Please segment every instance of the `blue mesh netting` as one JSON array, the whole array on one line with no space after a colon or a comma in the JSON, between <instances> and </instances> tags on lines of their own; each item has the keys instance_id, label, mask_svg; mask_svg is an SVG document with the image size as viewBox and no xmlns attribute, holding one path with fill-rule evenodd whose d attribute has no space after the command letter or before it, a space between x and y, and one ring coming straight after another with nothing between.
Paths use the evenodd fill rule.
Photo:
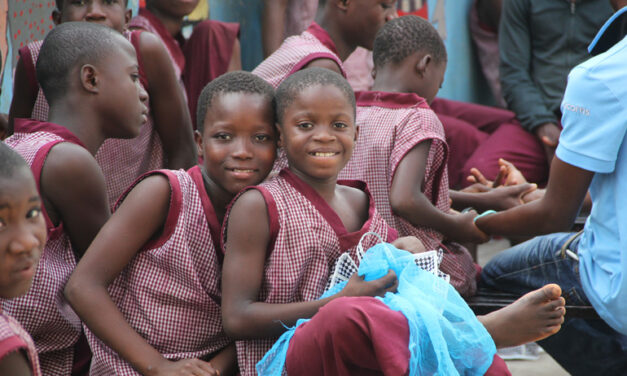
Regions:
<instances>
[{"instance_id":1,"label":"blue mesh netting","mask_svg":"<svg viewBox=\"0 0 627 376\"><path fill-rule=\"evenodd\" d=\"M388 293L381 299L391 309L402 312L407 318L410 332L409 350L411 355L409 367L411 375L483 375L491 364L496 350L494 343L489 334L454 288L444 280L418 267L410 253L397 249L390 244L382 243L369 249L360 264L359 272L368 282L386 275L389 269L394 270L399 279L398 292ZM308 320L303 318L285 332L257 365L258 375L280 375L284 373L284 366L289 342L297 327ZM324 298L339 292L345 286L346 281L335 286L320 297Z\"/></svg>"}]
</instances>

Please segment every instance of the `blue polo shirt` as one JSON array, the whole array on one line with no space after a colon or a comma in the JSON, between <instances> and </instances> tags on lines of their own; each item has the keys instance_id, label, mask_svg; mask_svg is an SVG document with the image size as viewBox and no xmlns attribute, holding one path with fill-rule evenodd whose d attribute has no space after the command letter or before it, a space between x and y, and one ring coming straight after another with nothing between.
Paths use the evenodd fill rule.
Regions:
<instances>
[{"instance_id":1,"label":"blue polo shirt","mask_svg":"<svg viewBox=\"0 0 627 376\"><path fill-rule=\"evenodd\" d=\"M586 223L578 251L580 259L580 277L586 295L601 317L612 327L623 334L627 334L627 113L627 36L604 53L590 59L574 68L571 72L561 108L563 114L562 121L563 128L556 154L559 159L571 165L594 172L589 190L593 201L592 211Z\"/></svg>"}]
</instances>

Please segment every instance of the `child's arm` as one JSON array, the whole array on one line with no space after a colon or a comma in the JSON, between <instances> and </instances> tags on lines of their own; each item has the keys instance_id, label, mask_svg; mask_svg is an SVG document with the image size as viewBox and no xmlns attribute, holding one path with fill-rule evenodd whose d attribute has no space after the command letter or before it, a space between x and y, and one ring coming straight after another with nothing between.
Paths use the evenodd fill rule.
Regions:
<instances>
[{"instance_id":1,"label":"child's arm","mask_svg":"<svg viewBox=\"0 0 627 376\"><path fill-rule=\"evenodd\" d=\"M73 251L80 259L100 229L110 216L110 210L105 189L105 180L101 170L93 156L83 147L65 142L53 147L46 160L41 175L41 190L45 208L52 207L53 211L49 213L53 222L62 222L64 230L69 236Z\"/></svg>"},{"instance_id":2,"label":"child's arm","mask_svg":"<svg viewBox=\"0 0 627 376\"><path fill-rule=\"evenodd\" d=\"M544 196L540 199L506 211L479 218L476 223L479 228L489 234L497 234L506 236L515 235L536 235L568 230L574 221L585 197L594 173L574 166L562 161L558 158L554 158L550 170L549 182Z\"/></svg>"},{"instance_id":3,"label":"child's arm","mask_svg":"<svg viewBox=\"0 0 627 376\"><path fill-rule=\"evenodd\" d=\"M0 375L25 376L29 376L33 375L30 365L25 355L22 351L14 351L0 359Z\"/></svg>"},{"instance_id":4,"label":"child's arm","mask_svg":"<svg viewBox=\"0 0 627 376\"><path fill-rule=\"evenodd\" d=\"M479 193L473 193L461 191L450 190L449 194L452 201L452 207L457 210L461 210L465 208L470 207L480 211L491 210L506 210L524 203L523 197L537 188L536 184L525 183L512 186L503 186L491 189L488 188L485 192Z\"/></svg>"},{"instance_id":5,"label":"child's arm","mask_svg":"<svg viewBox=\"0 0 627 376\"><path fill-rule=\"evenodd\" d=\"M8 131L7 136L13 135L14 123L14 118L30 118L37 96L38 92L29 82L24 64L21 58L20 58L17 63L14 79L13 99L12 100L9 115Z\"/></svg>"},{"instance_id":6,"label":"child's arm","mask_svg":"<svg viewBox=\"0 0 627 376\"><path fill-rule=\"evenodd\" d=\"M191 121L187 104L181 87L177 80L172 64L162 43L155 35L143 31L140 36L140 52L148 84L148 91L150 103L150 109L153 116L154 126L161 140L165 154L165 168L174 169L188 169L197 163L196 147L194 143Z\"/></svg>"},{"instance_id":7,"label":"child's arm","mask_svg":"<svg viewBox=\"0 0 627 376\"><path fill-rule=\"evenodd\" d=\"M473 220L477 214L473 211L462 214L454 214L444 213L433 205L422 192L427 160L432 142L427 140L420 143L408 152L398 165L392 181L390 193L390 204L394 213L402 217L416 226L426 226L440 232L448 239L463 242L468 241L479 243L486 241L487 237L474 225Z\"/></svg>"},{"instance_id":8,"label":"child's arm","mask_svg":"<svg viewBox=\"0 0 627 376\"><path fill-rule=\"evenodd\" d=\"M262 35L264 58L270 56L282 43L284 39L286 15L288 0L264 0L264 4L262 18Z\"/></svg>"},{"instance_id":9,"label":"child's arm","mask_svg":"<svg viewBox=\"0 0 627 376\"><path fill-rule=\"evenodd\" d=\"M167 179L162 176L151 176L139 183L128 195L119 208L98 234L71 276L65 288L65 294L72 307L94 334L126 360L140 373L148 375L167 374L176 370L188 368L202 374L211 374L212 367L207 363L196 359L182 360L178 362L172 362L166 359L140 336L128 323L108 294L107 287L120 273L149 240L163 228L168 214L171 190Z\"/></svg>"},{"instance_id":10,"label":"child's arm","mask_svg":"<svg viewBox=\"0 0 627 376\"><path fill-rule=\"evenodd\" d=\"M239 40L240 39L236 37L233 44L232 52L228 67L227 68L227 72L237 71L242 70L241 59L241 45Z\"/></svg>"},{"instance_id":11,"label":"child's arm","mask_svg":"<svg viewBox=\"0 0 627 376\"><path fill-rule=\"evenodd\" d=\"M298 319L312 317L323 305L340 296L381 296L387 291L395 289L398 282L393 270L380 279L368 282L355 275L349 281L346 287L339 293L326 299L285 304L271 304L257 301L262 282L270 234L266 205L260 192L253 190L246 192L235 202L228 220L222 283L222 313L224 329L231 338L238 339L271 337L279 335L286 330L284 326L293 326Z\"/></svg>"}]
</instances>

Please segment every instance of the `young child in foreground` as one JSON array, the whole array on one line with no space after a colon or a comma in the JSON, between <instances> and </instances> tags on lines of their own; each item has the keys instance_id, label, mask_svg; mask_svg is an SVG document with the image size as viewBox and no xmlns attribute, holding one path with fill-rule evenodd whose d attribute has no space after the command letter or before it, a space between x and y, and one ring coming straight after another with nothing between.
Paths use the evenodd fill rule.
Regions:
<instances>
[{"instance_id":1,"label":"young child in foreground","mask_svg":"<svg viewBox=\"0 0 627 376\"><path fill-rule=\"evenodd\" d=\"M40 256L46 241L46 227L42 209L42 203L33 176L26 162L14 151L0 141L0 297L4 299L12 299L26 294L31 286ZM15 319L0 310L0 374L5 375L20 376L41 375L36 348L30 336Z\"/></svg>"},{"instance_id":2,"label":"young child in foreground","mask_svg":"<svg viewBox=\"0 0 627 376\"><path fill-rule=\"evenodd\" d=\"M26 159L31 168L44 204L42 209L48 232L48 237L31 290L24 296L14 299L1 301L3 310L16 318L32 336L38 349L43 374L69 375L74 361L74 349L82 330L80 321L63 297L63 287L76 264L76 258L81 256L110 215L103 176L94 156L107 137L134 138L147 119L146 94L139 82L137 61L133 47L121 34L107 27L90 23L74 22L60 25L49 33L42 46L37 65L37 77L50 104L49 123L31 120L18 123L14 134L5 142Z\"/></svg>"},{"instance_id":3,"label":"young child in foreground","mask_svg":"<svg viewBox=\"0 0 627 376\"><path fill-rule=\"evenodd\" d=\"M88 337L93 353L91 375L111 375L160 374L186 371L196 375L231 375L237 372L235 347L223 332L220 307L220 283L222 256L220 244L221 225L227 205L242 188L262 182L271 170L276 154L273 102L274 89L262 79L246 72L232 72L219 77L206 86L199 98L198 118L204 120L196 133L197 150L205 162L186 171L160 170L144 175L122 197L113 215L95 239L67 284L66 296L89 329Z\"/></svg>"},{"instance_id":4,"label":"young child in foreground","mask_svg":"<svg viewBox=\"0 0 627 376\"><path fill-rule=\"evenodd\" d=\"M52 15L55 25L73 21L79 21L97 23L110 27L125 36L134 45L137 55L139 79L150 98L149 105L150 113L148 121L142 127L138 136L130 140L108 139L97 153L96 158L104 174L109 202L112 207L122 192L142 174L148 171L161 168L188 168L196 164L196 158L190 118L183 90L181 89L165 48L158 37L149 32L126 30L132 12L126 8L128 0L94 0L82 1L58 0ZM30 118L42 121L48 120L49 105L36 77L35 66L42 42L38 40L20 49L15 78L15 90L10 112L11 122L21 122L17 118Z\"/></svg>"},{"instance_id":5,"label":"young child in foreground","mask_svg":"<svg viewBox=\"0 0 627 376\"><path fill-rule=\"evenodd\" d=\"M357 135L354 119L355 103L351 88L341 76L326 69L310 68L297 73L285 80L276 92L277 113L280 135L279 142L286 152L289 164L277 177L243 193L235 202L226 219L225 258L223 273L223 318L226 333L237 340L238 358L243 376L254 374L256 364L287 326L293 326L298 319L315 317L307 325L307 332L316 335L299 335L300 327L293 338L301 345L290 342L286 365L289 374L315 374L322 369L359 374L367 369L390 374L405 374L409 363L407 321L401 313L389 310L380 300L370 298L395 289L396 277L392 272L378 280L365 282L355 274L341 292L328 298L316 300L322 295L333 267L341 253L348 251L355 260L355 248L362 234L368 231L378 232L388 243L396 238L395 232L382 219L374 207L375 202L361 181L337 181L338 174L350 158ZM535 339L543 329L558 330L564 313L563 304L555 285L526 295L508 310L509 315L491 316L482 321L499 347ZM521 326L514 336L506 332L511 319ZM379 240L367 238L363 245L366 250ZM413 246L399 245L406 249L423 247L419 242ZM331 337L349 339L327 341ZM310 336L316 343L305 343Z\"/></svg>"}]
</instances>

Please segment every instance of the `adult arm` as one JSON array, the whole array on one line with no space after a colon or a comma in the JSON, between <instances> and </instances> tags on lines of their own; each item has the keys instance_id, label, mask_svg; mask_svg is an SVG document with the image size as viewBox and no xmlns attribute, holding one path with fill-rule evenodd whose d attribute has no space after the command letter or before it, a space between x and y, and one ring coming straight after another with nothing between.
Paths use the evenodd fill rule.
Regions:
<instances>
[{"instance_id":1,"label":"adult arm","mask_svg":"<svg viewBox=\"0 0 627 376\"><path fill-rule=\"evenodd\" d=\"M504 97L510 109L515 112L523 127L528 130L533 132L540 126L553 129L557 120L556 115L549 110L543 100L539 89L530 74L531 70L532 47L530 17L531 19L529 0L504 0L499 30L500 76Z\"/></svg>"},{"instance_id":2,"label":"adult arm","mask_svg":"<svg viewBox=\"0 0 627 376\"><path fill-rule=\"evenodd\" d=\"M47 210L51 206L53 210L49 213L52 219L62 222L64 230L68 235L74 252L80 259L98 232L110 216L110 210L105 189L105 180L101 170L93 156L83 147L65 142L57 145L52 148L46 160L41 177L41 190Z\"/></svg>"},{"instance_id":3,"label":"adult arm","mask_svg":"<svg viewBox=\"0 0 627 376\"><path fill-rule=\"evenodd\" d=\"M10 108L8 122L8 132L6 136L9 136L13 134L14 126L14 119L19 118L30 118L32 114L33 109L38 93L38 87L34 87L29 80L24 62L23 62L21 57L17 63L14 79L13 97Z\"/></svg>"},{"instance_id":4,"label":"adult arm","mask_svg":"<svg viewBox=\"0 0 627 376\"><path fill-rule=\"evenodd\" d=\"M144 31L140 36L140 52L144 70L148 83L148 92L150 100L150 107L155 128L161 140L165 154L165 168L172 169L189 168L196 164L197 160L196 149L194 142L190 115L182 90L164 46L156 36Z\"/></svg>"},{"instance_id":5,"label":"adult arm","mask_svg":"<svg viewBox=\"0 0 627 376\"><path fill-rule=\"evenodd\" d=\"M270 56L282 43L285 37L285 33L286 15L288 0L265 0L262 16L262 36L264 57Z\"/></svg>"},{"instance_id":6,"label":"adult arm","mask_svg":"<svg viewBox=\"0 0 627 376\"><path fill-rule=\"evenodd\" d=\"M163 227L167 218L171 191L167 178L160 176L151 176L139 183L128 195L119 208L98 234L71 276L65 288L65 295L76 312L93 333L140 372L147 375L166 374L175 370L188 368L202 374L212 374L208 363L193 359L177 362L167 360L130 326L111 298L107 290L108 285L116 278L148 241L158 234Z\"/></svg>"},{"instance_id":7,"label":"adult arm","mask_svg":"<svg viewBox=\"0 0 627 376\"><path fill-rule=\"evenodd\" d=\"M266 205L261 193L255 190L246 191L235 203L228 220L222 281L222 314L224 329L231 338L238 339L271 337L279 335L285 331L284 325L293 326L298 319L312 317L323 305L340 296L370 296L383 295L386 291L396 288L397 282L395 274L391 270L385 277L365 283L357 274L352 277L346 287L339 293L326 299L284 304L271 304L257 301L262 283L268 246L270 239L270 229Z\"/></svg>"},{"instance_id":8,"label":"adult arm","mask_svg":"<svg viewBox=\"0 0 627 376\"><path fill-rule=\"evenodd\" d=\"M390 192L390 204L393 212L416 226L424 226L429 227L443 234L447 239L462 242L468 241L480 243L488 239L474 226L473 219L477 214L473 211L468 213L460 214L445 213L435 207L423 193L426 164L432 142L429 140L421 142L412 148L399 163L393 177Z\"/></svg>"}]
</instances>

